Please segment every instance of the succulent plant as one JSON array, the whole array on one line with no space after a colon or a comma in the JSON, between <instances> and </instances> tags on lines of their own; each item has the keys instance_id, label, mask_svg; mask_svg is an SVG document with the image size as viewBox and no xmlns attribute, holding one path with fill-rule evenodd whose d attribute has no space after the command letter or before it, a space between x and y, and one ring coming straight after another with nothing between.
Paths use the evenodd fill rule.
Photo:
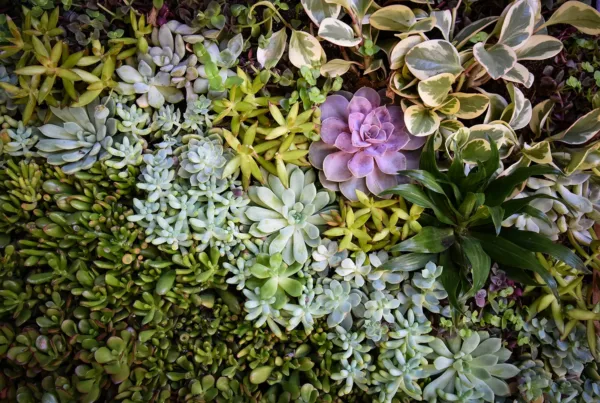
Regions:
<instances>
[{"instance_id":1,"label":"succulent plant","mask_svg":"<svg viewBox=\"0 0 600 403\"><path fill-rule=\"evenodd\" d=\"M297 166L290 165L286 167L290 180L290 187L286 189L279 178L274 175L268 175L267 180L268 186L254 186L250 188L248 195L253 203L245 212L246 217L252 224L249 233L254 236L260 238L269 236L269 254L282 253L284 261L288 264L296 262L303 263L308 260L310 251L306 248L316 248L320 243L320 232L319 227L325 224L324 220L318 215L333 201L331 195L325 191L317 191L314 182L316 178L314 171L310 170L305 172Z\"/></svg>"},{"instance_id":2,"label":"succulent plant","mask_svg":"<svg viewBox=\"0 0 600 403\"><path fill-rule=\"evenodd\" d=\"M142 141L136 138L133 142L128 136L124 136L120 143L111 146L107 149L111 157L105 162L107 166L116 169L122 169L127 166L138 166L142 163L143 159L142 155L143 147Z\"/></svg>"},{"instance_id":3,"label":"succulent plant","mask_svg":"<svg viewBox=\"0 0 600 403\"><path fill-rule=\"evenodd\" d=\"M203 138L191 138L186 145L185 150L181 153L180 160L180 167L178 171L178 175L183 178L189 179L192 186L196 186L200 183L204 183L212 176L220 178L223 172L223 168L231 157L229 152L223 148L223 142L221 138L218 134L213 134Z\"/></svg>"},{"instance_id":4,"label":"succulent plant","mask_svg":"<svg viewBox=\"0 0 600 403\"><path fill-rule=\"evenodd\" d=\"M350 283L344 281L340 282L336 280L332 280L323 287L323 293L317 296L317 302L329 313L326 324L330 327L341 326L345 329L350 329L353 323L351 311L359 305L361 300L361 296L357 291L353 290Z\"/></svg>"},{"instance_id":5,"label":"succulent plant","mask_svg":"<svg viewBox=\"0 0 600 403\"><path fill-rule=\"evenodd\" d=\"M2 151L12 156L17 157L22 156L26 158L32 158L37 154L33 149L38 140L37 129L33 127L25 127L20 120L16 129L6 129L9 140L3 147Z\"/></svg>"},{"instance_id":6,"label":"succulent plant","mask_svg":"<svg viewBox=\"0 0 600 403\"><path fill-rule=\"evenodd\" d=\"M313 262L311 268L316 272L324 274L322 275L327 275L330 268L335 269L340 266L341 262L349 255L347 250L338 251L338 243L327 238L325 238L312 254L312 258Z\"/></svg>"},{"instance_id":7,"label":"succulent plant","mask_svg":"<svg viewBox=\"0 0 600 403\"><path fill-rule=\"evenodd\" d=\"M470 336L462 338L458 336L445 342L438 338L432 341L429 345L434 351L430 356L435 361L424 369L427 376L437 376L423 390L423 399L433 399L442 392L454 393L456 378L468 389L475 389L483 392L483 401L493 402L495 396L507 396L511 393L508 384L503 380L514 377L519 373L519 369L513 365L506 363L512 353L502 346L502 340L497 338L491 338L487 332L472 332Z\"/></svg>"},{"instance_id":8,"label":"succulent plant","mask_svg":"<svg viewBox=\"0 0 600 403\"><path fill-rule=\"evenodd\" d=\"M402 150L410 151L419 149L425 142L423 138L414 138L406 132L401 108L394 106L382 106L380 94L369 88L361 88L352 97L338 94L329 96L321 108L321 141L312 143L309 152L310 163L320 170L320 182L329 190L340 191L347 199L357 201L356 189L364 193L377 195L399 183L398 171L417 166L418 156L413 153L403 153Z\"/></svg>"},{"instance_id":9,"label":"succulent plant","mask_svg":"<svg viewBox=\"0 0 600 403\"><path fill-rule=\"evenodd\" d=\"M285 294L295 297L299 297L302 292L302 283L291 277L301 269L301 265L298 262L288 266L283 261L281 254L270 255L262 254L256 258L256 262L250 268L250 273L257 279L261 280L260 293L262 297L267 299L276 296L278 301L276 306L280 307L286 299ZM249 281L249 288L253 288L251 284L255 282Z\"/></svg>"},{"instance_id":10,"label":"succulent plant","mask_svg":"<svg viewBox=\"0 0 600 403\"><path fill-rule=\"evenodd\" d=\"M171 86L170 75L165 72L159 72L155 74L155 68L143 60L140 60L137 69L128 65L121 66L116 71L119 76L123 81L118 83L117 90L122 94L126 95L141 94L136 101L137 105L144 109L150 106L156 109L161 108L166 101L171 104L175 104L183 100L184 97L180 90Z\"/></svg>"},{"instance_id":11,"label":"succulent plant","mask_svg":"<svg viewBox=\"0 0 600 403\"><path fill-rule=\"evenodd\" d=\"M378 371L373 373L373 383L377 389L379 402L391 402L394 397L401 391L410 397L417 400L421 400L422 396L422 391L419 385L418 380L427 376L424 370L427 361L422 355L418 355L410 357L400 349L388 350L379 356L380 368Z\"/></svg>"},{"instance_id":12,"label":"succulent plant","mask_svg":"<svg viewBox=\"0 0 600 403\"><path fill-rule=\"evenodd\" d=\"M57 120L56 124L46 124L38 128L44 137L40 139L36 146L40 155L46 158L49 164L61 166L63 172L70 174L91 168L98 161L102 161L110 157L108 148L112 146L117 129L117 121L113 118L114 104L111 99L103 99L102 103L93 102L85 108L68 108L60 109L51 107L51 111Z\"/></svg>"}]
</instances>

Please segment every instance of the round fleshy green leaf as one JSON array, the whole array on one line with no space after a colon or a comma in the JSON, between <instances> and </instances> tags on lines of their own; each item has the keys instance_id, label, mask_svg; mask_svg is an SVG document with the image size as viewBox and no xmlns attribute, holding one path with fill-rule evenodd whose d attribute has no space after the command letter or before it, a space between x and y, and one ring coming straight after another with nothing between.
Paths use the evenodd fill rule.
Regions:
<instances>
[{"instance_id":1,"label":"round fleshy green leaf","mask_svg":"<svg viewBox=\"0 0 600 403\"><path fill-rule=\"evenodd\" d=\"M361 38L354 37L354 31L349 25L335 18L325 18L321 23L319 28L318 35L324 39L339 46L348 47L356 46L361 42Z\"/></svg>"},{"instance_id":2,"label":"round fleshy green leaf","mask_svg":"<svg viewBox=\"0 0 600 403\"><path fill-rule=\"evenodd\" d=\"M405 57L408 52L415 46L425 41L420 35L414 35L406 38L397 43L392 50L389 57L390 61L390 69L395 70L400 68L404 65L405 61Z\"/></svg>"},{"instance_id":3,"label":"round fleshy green leaf","mask_svg":"<svg viewBox=\"0 0 600 403\"><path fill-rule=\"evenodd\" d=\"M416 18L413 12L409 7L402 5L389 5L391 6L384 7L374 12L370 17L370 25L382 31L397 31L402 32L406 31L415 24Z\"/></svg>"},{"instance_id":4,"label":"round fleshy green leaf","mask_svg":"<svg viewBox=\"0 0 600 403\"><path fill-rule=\"evenodd\" d=\"M443 104L452 88L452 86L455 80L455 76L450 73L443 73L418 83L418 91L422 101L428 106L433 107L437 107Z\"/></svg>"},{"instance_id":5,"label":"round fleshy green leaf","mask_svg":"<svg viewBox=\"0 0 600 403\"><path fill-rule=\"evenodd\" d=\"M417 136L427 136L433 134L439 127L440 123L440 119L436 112L419 105L414 105L406 109L404 116L406 126L411 134Z\"/></svg>"},{"instance_id":6,"label":"round fleshy green leaf","mask_svg":"<svg viewBox=\"0 0 600 403\"><path fill-rule=\"evenodd\" d=\"M510 71L513 68L517 61L517 57L514 51L508 46L501 44L496 44L488 49L486 49L484 44L480 42L473 47L473 54L475 58L484 68L492 78L496 80L500 78Z\"/></svg>"},{"instance_id":7,"label":"round fleshy green leaf","mask_svg":"<svg viewBox=\"0 0 600 403\"><path fill-rule=\"evenodd\" d=\"M329 61L320 68L320 71L323 76L330 77L336 77L344 75L351 68L352 64L358 64L357 62L344 60L345 59L335 59Z\"/></svg>"},{"instance_id":8,"label":"round fleshy green leaf","mask_svg":"<svg viewBox=\"0 0 600 403\"><path fill-rule=\"evenodd\" d=\"M262 367L255 368L250 374L249 379L252 384L260 384L266 381L269 377L274 368L271 366L260 366Z\"/></svg>"},{"instance_id":9,"label":"round fleshy green leaf","mask_svg":"<svg viewBox=\"0 0 600 403\"><path fill-rule=\"evenodd\" d=\"M413 75L420 80L424 80L442 73L449 73L456 76L463 71L460 61L459 53L456 49L450 42L442 40L429 40L415 46L406 54L406 64Z\"/></svg>"},{"instance_id":10,"label":"round fleshy green leaf","mask_svg":"<svg viewBox=\"0 0 600 403\"><path fill-rule=\"evenodd\" d=\"M275 67L284 53L287 42L287 33L284 27L280 31L274 32L268 42L268 46L264 49L260 47L257 50L257 60L263 68L269 69Z\"/></svg>"},{"instance_id":11,"label":"round fleshy green leaf","mask_svg":"<svg viewBox=\"0 0 600 403\"><path fill-rule=\"evenodd\" d=\"M452 96L459 100L460 106L459 110L455 114L458 118L465 119L474 119L478 117L484 113L487 109L489 105L489 98L482 94L458 93L453 93Z\"/></svg>"},{"instance_id":12,"label":"round fleshy green leaf","mask_svg":"<svg viewBox=\"0 0 600 403\"><path fill-rule=\"evenodd\" d=\"M573 26L583 33L590 35L600 35L600 12L594 8L579 1L568 1L561 6L558 10L556 10L544 25L545 27L557 24L568 24Z\"/></svg>"},{"instance_id":13,"label":"round fleshy green leaf","mask_svg":"<svg viewBox=\"0 0 600 403\"><path fill-rule=\"evenodd\" d=\"M526 0L519 0L511 5L505 17L503 22L499 40L498 42L516 50L526 42L531 36L533 32L535 15L534 12Z\"/></svg>"},{"instance_id":14,"label":"round fleshy green leaf","mask_svg":"<svg viewBox=\"0 0 600 403\"><path fill-rule=\"evenodd\" d=\"M323 0L301 0L301 3L309 17L318 27L325 18L336 18L340 15L341 7L335 4L331 4Z\"/></svg>"},{"instance_id":15,"label":"round fleshy green leaf","mask_svg":"<svg viewBox=\"0 0 600 403\"><path fill-rule=\"evenodd\" d=\"M563 45L561 41L551 36L545 35L532 35L516 52L518 60L545 60L553 57L562 51Z\"/></svg>"},{"instance_id":16,"label":"round fleshy green leaf","mask_svg":"<svg viewBox=\"0 0 600 403\"><path fill-rule=\"evenodd\" d=\"M295 67L300 68L304 66L310 67L321 64L325 59L325 53L318 40L313 36L306 32L295 30L293 30L289 45L289 57L290 61Z\"/></svg>"}]
</instances>

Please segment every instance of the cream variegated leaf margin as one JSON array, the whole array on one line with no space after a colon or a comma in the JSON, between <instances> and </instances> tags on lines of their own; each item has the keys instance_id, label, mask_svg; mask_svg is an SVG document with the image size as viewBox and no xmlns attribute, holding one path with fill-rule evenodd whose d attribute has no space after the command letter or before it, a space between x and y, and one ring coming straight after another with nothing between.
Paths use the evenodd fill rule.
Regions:
<instances>
[{"instance_id":1,"label":"cream variegated leaf margin","mask_svg":"<svg viewBox=\"0 0 600 403\"><path fill-rule=\"evenodd\" d=\"M550 138L552 140L574 145L584 144L600 132L600 107L590 112L577 120L574 124L564 131Z\"/></svg>"},{"instance_id":2,"label":"cream variegated leaf margin","mask_svg":"<svg viewBox=\"0 0 600 403\"><path fill-rule=\"evenodd\" d=\"M573 26L583 33L590 35L600 35L600 12L594 8L578 1L568 1L562 5L559 9L554 12L550 18L543 26L545 27L557 24L568 24Z\"/></svg>"},{"instance_id":3,"label":"cream variegated leaf margin","mask_svg":"<svg viewBox=\"0 0 600 403\"><path fill-rule=\"evenodd\" d=\"M482 115L487 109L489 105L489 98L482 94L459 93L455 93L451 95L459 101L460 108L454 115L459 118L464 119L474 119Z\"/></svg>"},{"instance_id":4,"label":"cream variegated leaf margin","mask_svg":"<svg viewBox=\"0 0 600 403\"><path fill-rule=\"evenodd\" d=\"M391 5L382 8L374 12L370 17L370 25L375 28L384 31L393 31L404 32L409 30L417 21L414 13L409 7L402 5Z\"/></svg>"},{"instance_id":5,"label":"cream variegated leaf margin","mask_svg":"<svg viewBox=\"0 0 600 403\"><path fill-rule=\"evenodd\" d=\"M308 66L310 67L324 63L326 59L325 53L318 40L313 36L305 32L294 30L293 29L289 45L289 57L290 61L295 67L300 68L304 66Z\"/></svg>"},{"instance_id":6,"label":"cream variegated leaf margin","mask_svg":"<svg viewBox=\"0 0 600 403\"><path fill-rule=\"evenodd\" d=\"M452 11L448 10L432 11L431 16L435 18L435 26L439 29L443 36L445 40L450 41L450 34L452 22Z\"/></svg>"},{"instance_id":7,"label":"cream variegated leaf margin","mask_svg":"<svg viewBox=\"0 0 600 403\"><path fill-rule=\"evenodd\" d=\"M407 54L405 60L407 66L412 74L421 81L443 73L449 73L456 76L462 72L463 68L460 63L459 53L450 42L443 40L429 40L414 46Z\"/></svg>"},{"instance_id":8,"label":"cream variegated leaf margin","mask_svg":"<svg viewBox=\"0 0 600 403\"><path fill-rule=\"evenodd\" d=\"M549 35L532 35L516 52L518 60L544 60L553 57L562 51L563 46L561 41Z\"/></svg>"},{"instance_id":9,"label":"cream variegated leaf margin","mask_svg":"<svg viewBox=\"0 0 600 403\"><path fill-rule=\"evenodd\" d=\"M456 115L459 111L461 106L460 102L456 96L455 98L452 94L452 96L448 97L446 101L440 106L436 109L436 111L443 114L448 116L452 116Z\"/></svg>"},{"instance_id":10,"label":"cream variegated leaf margin","mask_svg":"<svg viewBox=\"0 0 600 403\"><path fill-rule=\"evenodd\" d=\"M394 35L402 39L407 37L418 33L422 33L431 31L436 25L436 17L429 17L418 20L413 26L408 29L408 32L399 33Z\"/></svg>"},{"instance_id":11,"label":"cream variegated leaf margin","mask_svg":"<svg viewBox=\"0 0 600 403\"><path fill-rule=\"evenodd\" d=\"M480 42L473 47L473 53L475 58L484 68L492 78L496 80L500 78L510 71L517 62L517 57L513 49L508 46L499 43L491 46L489 49L486 49L484 44Z\"/></svg>"},{"instance_id":12,"label":"cream variegated leaf margin","mask_svg":"<svg viewBox=\"0 0 600 403\"><path fill-rule=\"evenodd\" d=\"M425 41L420 35L415 35L404 39L397 43L392 50L390 54L390 69L395 70L400 68L404 65L405 61L405 57L408 52L415 46Z\"/></svg>"},{"instance_id":13,"label":"cream variegated leaf margin","mask_svg":"<svg viewBox=\"0 0 600 403\"><path fill-rule=\"evenodd\" d=\"M501 78L516 83L521 84L527 88L529 88L533 85L534 78L533 74L529 72L529 71L526 67L519 63L516 63L514 67L507 73Z\"/></svg>"},{"instance_id":14,"label":"cream variegated leaf margin","mask_svg":"<svg viewBox=\"0 0 600 403\"><path fill-rule=\"evenodd\" d=\"M533 109L532 113L532 117L529 125L531 130L536 136L540 136L542 132L542 128L545 124L548 117L552 111L555 105L553 101L549 99L542 102L536 105Z\"/></svg>"},{"instance_id":15,"label":"cream variegated leaf margin","mask_svg":"<svg viewBox=\"0 0 600 403\"><path fill-rule=\"evenodd\" d=\"M340 15L341 7L335 4L331 4L323 0L301 0L301 3L304 9L313 22L318 26L320 25L322 21L326 18L336 18Z\"/></svg>"},{"instance_id":16,"label":"cream variegated leaf margin","mask_svg":"<svg viewBox=\"0 0 600 403\"><path fill-rule=\"evenodd\" d=\"M321 23L318 33L320 37L339 46L348 47L356 46L361 42L361 38L354 37L354 31L349 25L335 18L325 18Z\"/></svg>"},{"instance_id":17,"label":"cream variegated leaf margin","mask_svg":"<svg viewBox=\"0 0 600 403\"><path fill-rule=\"evenodd\" d=\"M507 89L512 101L506 108L500 119L506 122L515 130L521 129L528 125L532 116L532 109L531 102L527 100L522 92L511 83L507 83Z\"/></svg>"},{"instance_id":18,"label":"cream variegated leaf margin","mask_svg":"<svg viewBox=\"0 0 600 403\"><path fill-rule=\"evenodd\" d=\"M440 122L440 118L437 113L421 105L414 105L409 107L405 110L404 117L405 123L407 128L412 135L419 136L428 136L434 133L439 128Z\"/></svg>"},{"instance_id":19,"label":"cream variegated leaf margin","mask_svg":"<svg viewBox=\"0 0 600 403\"><path fill-rule=\"evenodd\" d=\"M257 60L263 68L270 69L276 66L278 62L281 58L285 50L288 36L287 35L286 28L285 27L280 30L273 33L269 41L267 48L263 48L259 47L257 51Z\"/></svg>"},{"instance_id":20,"label":"cream variegated leaf margin","mask_svg":"<svg viewBox=\"0 0 600 403\"><path fill-rule=\"evenodd\" d=\"M549 141L542 141L531 146L525 142L524 147L521 151L523 155L524 155L532 161L538 164L549 164L553 161L552 157L550 145Z\"/></svg>"},{"instance_id":21,"label":"cream variegated leaf margin","mask_svg":"<svg viewBox=\"0 0 600 403\"><path fill-rule=\"evenodd\" d=\"M491 152L491 147L490 143L486 140L482 139L475 139L470 141L461 149L461 156L464 161L468 163L475 164L479 161L480 162L486 161L490 158Z\"/></svg>"},{"instance_id":22,"label":"cream variegated leaf margin","mask_svg":"<svg viewBox=\"0 0 600 403\"><path fill-rule=\"evenodd\" d=\"M524 44L532 35L535 22L535 17L534 12L526 0L519 0L510 7L505 17L498 42L507 46L515 50Z\"/></svg>"},{"instance_id":23,"label":"cream variegated leaf margin","mask_svg":"<svg viewBox=\"0 0 600 403\"><path fill-rule=\"evenodd\" d=\"M352 61L347 61L343 59L335 59L329 61L325 64L320 67L320 72L323 76L330 77L335 77L340 76L346 73L351 67L354 64L358 65L359 63Z\"/></svg>"},{"instance_id":24,"label":"cream variegated leaf margin","mask_svg":"<svg viewBox=\"0 0 600 403\"><path fill-rule=\"evenodd\" d=\"M582 148L569 150L570 160L567 166L564 170L566 176L568 176L579 170L583 171L596 168L598 164L597 162L600 157L598 150L600 147L600 142L595 142Z\"/></svg>"},{"instance_id":25,"label":"cream variegated leaf margin","mask_svg":"<svg viewBox=\"0 0 600 403\"><path fill-rule=\"evenodd\" d=\"M452 89L452 86L455 80L455 76L450 73L443 73L419 82L418 87L418 92L421 99L428 107L437 107L443 104Z\"/></svg>"}]
</instances>

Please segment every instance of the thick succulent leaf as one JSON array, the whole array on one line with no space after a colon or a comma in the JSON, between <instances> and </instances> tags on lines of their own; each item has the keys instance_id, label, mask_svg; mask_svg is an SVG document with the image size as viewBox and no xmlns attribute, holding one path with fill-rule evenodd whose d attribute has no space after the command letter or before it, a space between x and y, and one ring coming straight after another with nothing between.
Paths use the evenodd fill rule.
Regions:
<instances>
[{"instance_id":1,"label":"thick succulent leaf","mask_svg":"<svg viewBox=\"0 0 600 403\"><path fill-rule=\"evenodd\" d=\"M394 46L389 56L390 62L390 69L395 70L401 68L405 63L405 58L407 53L415 46L425 41L420 35L414 35L403 39Z\"/></svg>"},{"instance_id":2,"label":"thick succulent leaf","mask_svg":"<svg viewBox=\"0 0 600 403\"><path fill-rule=\"evenodd\" d=\"M395 246L390 249L391 252L405 252L428 253L440 253L446 250L455 242L454 229L450 228L424 227L419 233Z\"/></svg>"},{"instance_id":3,"label":"thick succulent leaf","mask_svg":"<svg viewBox=\"0 0 600 403\"><path fill-rule=\"evenodd\" d=\"M517 61L517 56L513 49L506 45L499 43L492 46L488 49L486 49L484 43L479 42L473 48L473 53L475 58L484 68L493 79L497 80L513 69Z\"/></svg>"},{"instance_id":4,"label":"thick succulent leaf","mask_svg":"<svg viewBox=\"0 0 600 403\"><path fill-rule=\"evenodd\" d=\"M460 104L460 108L455 114L455 116L461 119L474 119L478 117L484 113L487 109L489 105L490 101L487 96L482 94L460 93L453 93L452 96L458 100Z\"/></svg>"},{"instance_id":5,"label":"thick succulent leaf","mask_svg":"<svg viewBox=\"0 0 600 403\"><path fill-rule=\"evenodd\" d=\"M535 106L532 111L532 116L529 125L533 133L537 136L541 136L542 130L548 117L554 108L555 104L552 100L548 99L548 100L543 101Z\"/></svg>"},{"instance_id":6,"label":"thick succulent leaf","mask_svg":"<svg viewBox=\"0 0 600 403\"><path fill-rule=\"evenodd\" d=\"M430 15L435 18L435 26L439 29L443 36L445 40L450 41L450 34L452 22L452 12L449 10L439 10L437 11L432 11Z\"/></svg>"},{"instance_id":7,"label":"thick succulent leaf","mask_svg":"<svg viewBox=\"0 0 600 403\"><path fill-rule=\"evenodd\" d=\"M579 118L574 124L564 131L550 138L552 140L576 145L585 143L594 137L600 130L600 107Z\"/></svg>"},{"instance_id":8,"label":"thick succulent leaf","mask_svg":"<svg viewBox=\"0 0 600 403\"><path fill-rule=\"evenodd\" d=\"M492 16L479 19L476 21L468 25L464 28L453 38L453 42L457 49L461 49L464 45L468 43L471 38L484 29L497 21L498 17Z\"/></svg>"},{"instance_id":9,"label":"thick succulent leaf","mask_svg":"<svg viewBox=\"0 0 600 403\"><path fill-rule=\"evenodd\" d=\"M325 53L318 40L313 36L306 32L295 30L293 30L289 45L289 58L291 63L298 68L305 66L311 67L315 65L319 65L325 58Z\"/></svg>"},{"instance_id":10,"label":"thick succulent leaf","mask_svg":"<svg viewBox=\"0 0 600 403\"><path fill-rule=\"evenodd\" d=\"M269 40L268 45L265 49L259 47L257 51L257 60L261 66L267 69L275 67L283 55L287 42L287 33L285 27L280 30L273 33Z\"/></svg>"},{"instance_id":11,"label":"thick succulent leaf","mask_svg":"<svg viewBox=\"0 0 600 403\"><path fill-rule=\"evenodd\" d=\"M341 7L335 4L331 4L323 0L301 0L301 3L304 9L312 21L318 26L319 26L324 19L329 18L336 18L340 15Z\"/></svg>"},{"instance_id":12,"label":"thick succulent leaf","mask_svg":"<svg viewBox=\"0 0 600 403\"><path fill-rule=\"evenodd\" d=\"M455 76L450 73L443 73L419 82L418 87L418 91L422 101L428 106L433 107L437 107L443 104L452 88L452 86L455 80Z\"/></svg>"},{"instance_id":13,"label":"thick succulent leaf","mask_svg":"<svg viewBox=\"0 0 600 403\"><path fill-rule=\"evenodd\" d=\"M318 35L328 41L339 46L348 47L352 47L357 45L361 42L361 38L355 37L353 29L347 24L335 18L325 18L321 23L319 28Z\"/></svg>"},{"instance_id":14,"label":"thick succulent leaf","mask_svg":"<svg viewBox=\"0 0 600 403\"><path fill-rule=\"evenodd\" d=\"M534 12L526 0L519 0L511 5L504 19L499 39L499 43L503 44L516 50L524 44L531 36L533 32L535 15Z\"/></svg>"},{"instance_id":15,"label":"thick succulent leaf","mask_svg":"<svg viewBox=\"0 0 600 403\"><path fill-rule=\"evenodd\" d=\"M538 164L549 164L553 161L552 157L550 143L547 141L543 141L536 143L532 146L530 146L525 142L524 147L521 151L523 155L524 155L532 161Z\"/></svg>"},{"instance_id":16,"label":"thick succulent leaf","mask_svg":"<svg viewBox=\"0 0 600 403\"><path fill-rule=\"evenodd\" d=\"M435 111L432 110L419 105L414 105L405 110L404 117L405 125L410 133L415 136L428 136L434 133L439 128L440 122L440 118Z\"/></svg>"},{"instance_id":17,"label":"thick succulent leaf","mask_svg":"<svg viewBox=\"0 0 600 403\"><path fill-rule=\"evenodd\" d=\"M545 27L557 24L568 24L573 26L583 33L590 35L600 35L600 12L594 8L579 1L567 1L557 10L556 10L544 25Z\"/></svg>"},{"instance_id":18,"label":"thick succulent leaf","mask_svg":"<svg viewBox=\"0 0 600 403\"><path fill-rule=\"evenodd\" d=\"M382 31L393 31L404 32L409 30L409 28L415 24L416 18L413 12L409 7L402 5L391 5L379 9L370 16L370 25Z\"/></svg>"},{"instance_id":19,"label":"thick succulent leaf","mask_svg":"<svg viewBox=\"0 0 600 403\"><path fill-rule=\"evenodd\" d=\"M534 77L532 73L523 65L517 62L512 69L503 76L503 79L509 81L521 84L525 87L529 88L533 85Z\"/></svg>"},{"instance_id":20,"label":"thick succulent leaf","mask_svg":"<svg viewBox=\"0 0 600 403\"><path fill-rule=\"evenodd\" d=\"M321 65L320 72L323 76L330 77L336 77L341 76L348 72L352 65L354 64L358 65L358 63L353 61L349 61L342 59L336 59L328 61L325 65Z\"/></svg>"},{"instance_id":21,"label":"thick succulent leaf","mask_svg":"<svg viewBox=\"0 0 600 403\"><path fill-rule=\"evenodd\" d=\"M414 76L420 80L424 80L442 73L449 73L455 75L460 74L463 70L458 52L450 42L442 40L429 40L415 46L407 53L405 61L409 69Z\"/></svg>"},{"instance_id":22,"label":"thick succulent leaf","mask_svg":"<svg viewBox=\"0 0 600 403\"><path fill-rule=\"evenodd\" d=\"M558 39L548 35L532 35L516 52L518 60L545 60L553 57L562 51L563 47L562 42Z\"/></svg>"}]
</instances>

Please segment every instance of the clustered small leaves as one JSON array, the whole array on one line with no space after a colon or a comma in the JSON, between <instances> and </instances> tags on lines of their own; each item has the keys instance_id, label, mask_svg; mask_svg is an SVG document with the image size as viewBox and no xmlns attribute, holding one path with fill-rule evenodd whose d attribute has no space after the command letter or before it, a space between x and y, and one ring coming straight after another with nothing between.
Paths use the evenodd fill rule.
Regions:
<instances>
[{"instance_id":1,"label":"clustered small leaves","mask_svg":"<svg viewBox=\"0 0 600 403\"><path fill-rule=\"evenodd\" d=\"M237 2L182 0L25 0L0 15L0 398L12 402L333 402L600 402L600 296L596 274L600 269L600 140L600 87L597 37L600 33L600 13L586 2L515 0L501 6L476 1L411 3L327 0Z\"/></svg>"}]
</instances>

